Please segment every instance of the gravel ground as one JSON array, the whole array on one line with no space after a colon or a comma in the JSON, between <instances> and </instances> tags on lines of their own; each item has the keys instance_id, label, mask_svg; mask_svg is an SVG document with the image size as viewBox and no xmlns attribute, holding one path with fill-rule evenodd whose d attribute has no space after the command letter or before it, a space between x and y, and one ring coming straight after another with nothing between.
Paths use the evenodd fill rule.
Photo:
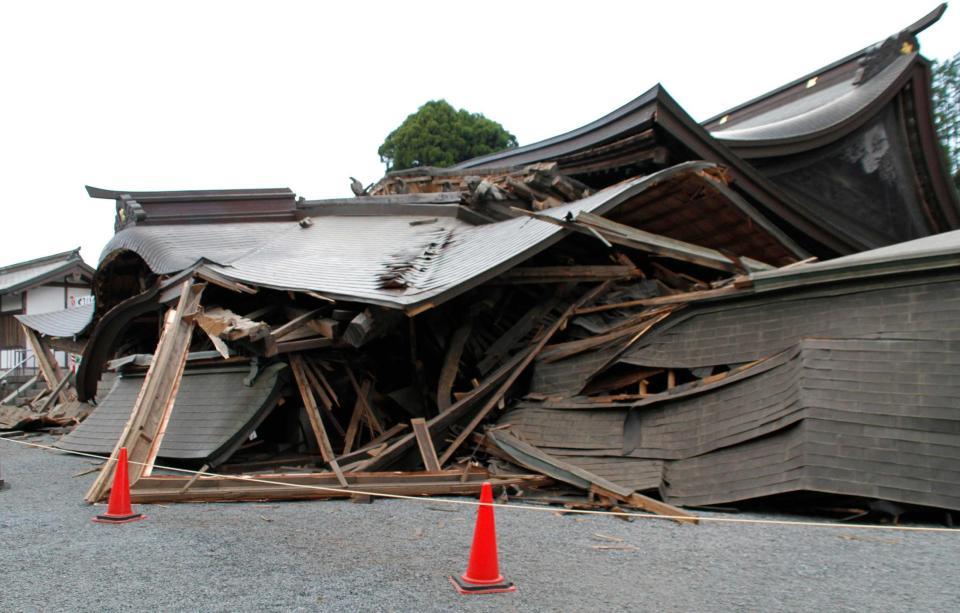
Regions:
<instances>
[{"instance_id":1,"label":"gravel ground","mask_svg":"<svg viewBox=\"0 0 960 613\"><path fill-rule=\"evenodd\" d=\"M115 527L90 523L96 511L81 500L94 475L71 476L90 467L92 460L0 441L0 465L7 483L0 496L0 611L188 610L192 611L305 610L386 611L652 610L661 611L864 611L960 611L960 533L919 533L828 528L718 524L687 526L652 519L627 522L612 518L511 510L497 511L501 571L519 586L515 594L460 596L451 588L446 575L464 571L474 518L474 508L423 502L379 500L370 505L330 502L143 505L149 520ZM50 443L50 438L33 438L31 442Z\"/></svg>"}]
</instances>

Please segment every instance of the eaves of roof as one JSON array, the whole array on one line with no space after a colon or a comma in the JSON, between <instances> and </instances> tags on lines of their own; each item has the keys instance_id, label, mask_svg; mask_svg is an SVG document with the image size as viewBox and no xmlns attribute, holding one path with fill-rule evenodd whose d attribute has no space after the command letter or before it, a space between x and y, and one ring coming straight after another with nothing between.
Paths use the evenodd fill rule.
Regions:
<instances>
[{"instance_id":1,"label":"eaves of roof","mask_svg":"<svg viewBox=\"0 0 960 613\"><path fill-rule=\"evenodd\" d=\"M775 100L789 94L792 91L803 91L812 78L822 79L824 75L836 72L852 72L852 67L856 66L861 58L881 44L874 43L814 71L804 75L775 89L726 110L702 122L703 126L712 131L720 129L722 118L732 118L747 112L751 109L763 108L775 104ZM901 31L914 37L937 22L942 16L946 9L946 3L942 3L932 11Z\"/></svg>"}]
</instances>

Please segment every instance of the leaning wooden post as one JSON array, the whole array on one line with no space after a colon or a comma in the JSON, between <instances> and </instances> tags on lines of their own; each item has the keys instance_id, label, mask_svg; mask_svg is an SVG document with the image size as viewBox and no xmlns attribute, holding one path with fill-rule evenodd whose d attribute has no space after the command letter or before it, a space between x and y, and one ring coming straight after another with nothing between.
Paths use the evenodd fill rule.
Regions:
<instances>
[{"instance_id":1,"label":"leaning wooden post","mask_svg":"<svg viewBox=\"0 0 960 613\"><path fill-rule=\"evenodd\" d=\"M33 330L22 324L21 325L25 336L35 356L42 375L51 391L56 390L64 377L56 361L55 356L48 348L41 338L36 335ZM66 391L60 388L59 395L60 401L64 403L72 400Z\"/></svg>"},{"instance_id":2,"label":"leaning wooden post","mask_svg":"<svg viewBox=\"0 0 960 613\"><path fill-rule=\"evenodd\" d=\"M93 503L103 498L110 486L118 452L123 447L127 447L129 459L129 480L131 488L142 476L149 474L158 451L175 399L183 373L194 327L194 316L198 310L204 284L194 285L193 280L189 279L182 284L179 301L176 308L167 311L164 324L157 347L134 406L109 461L105 463L97 478L86 494L85 501Z\"/></svg>"}]
</instances>

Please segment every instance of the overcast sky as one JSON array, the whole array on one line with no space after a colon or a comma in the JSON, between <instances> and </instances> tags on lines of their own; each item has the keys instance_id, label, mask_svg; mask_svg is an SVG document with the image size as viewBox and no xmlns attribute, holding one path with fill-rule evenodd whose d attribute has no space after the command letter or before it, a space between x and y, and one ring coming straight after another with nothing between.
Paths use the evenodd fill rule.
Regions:
<instances>
[{"instance_id":1,"label":"overcast sky","mask_svg":"<svg viewBox=\"0 0 960 613\"><path fill-rule=\"evenodd\" d=\"M0 266L81 246L84 258L94 266L113 229L113 202L87 198L83 185L126 190L287 187L308 198L350 196L348 175L370 183L384 173L376 151L387 134L425 101L438 98L501 122L523 145L575 128L605 114L660 82L695 119L702 120L893 34L935 7L935 2L834 1L826 2L532 2L260 2L31 2L0 3L0 53L3 79L0 94L0 168L3 179ZM940 22L920 36L923 54L942 60L960 51L960 7L952 7Z\"/></svg>"}]
</instances>

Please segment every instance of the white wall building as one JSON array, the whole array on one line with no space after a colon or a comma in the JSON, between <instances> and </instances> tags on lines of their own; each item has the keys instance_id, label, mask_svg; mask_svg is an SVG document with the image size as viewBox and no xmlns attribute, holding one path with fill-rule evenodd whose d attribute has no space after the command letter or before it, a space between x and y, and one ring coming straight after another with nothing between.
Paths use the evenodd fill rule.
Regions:
<instances>
[{"instance_id":1,"label":"white wall building","mask_svg":"<svg viewBox=\"0 0 960 613\"><path fill-rule=\"evenodd\" d=\"M19 365L30 370L35 369L35 360L23 334L20 324L14 316L24 314L33 315L80 307L92 301L91 286L94 269L84 263L77 250L57 254L0 268L0 374ZM74 364L74 355L61 351L55 351L57 360L63 368L72 368Z\"/></svg>"}]
</instances>

